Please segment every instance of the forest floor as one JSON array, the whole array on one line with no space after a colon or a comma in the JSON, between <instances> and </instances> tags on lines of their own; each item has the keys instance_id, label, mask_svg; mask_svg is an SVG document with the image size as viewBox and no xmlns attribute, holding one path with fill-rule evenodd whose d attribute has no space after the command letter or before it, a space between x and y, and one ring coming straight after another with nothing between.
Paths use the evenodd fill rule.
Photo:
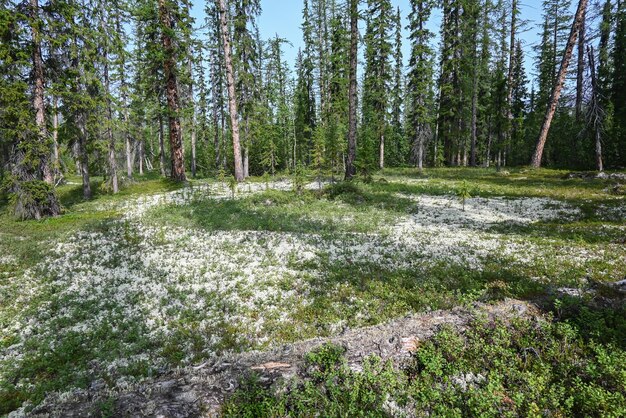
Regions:
<instances>
[{"instance_id":1,"label":"forest floor","mask_svg":"<svg viewBox=\"0 0 626 418\"><path fill-rule=\"evenodd\" d=\"M538 313L503 324L494 317L488 325L476 315L464 329L438 327L428 342L415 347L410 365L388 369L381 363L344 368L347 348L324 346L306 355L307 368L296 383L283 383L280 389L253 381L235 382L222 414L235 416L308 415L323 408L331 416L364 412L372 416L425 414L455 416L572 414L614 416L626 415L626 306L619 282L626 278L626 197L615 179L567 178L564 171L514 169L501 173L491 169L395 169L377 173L371 182L319 184L311 179L301 192L294 192L291 178L251 179L233 194L227 185L210 180L193 180L185 187L150 177L138 179L116 196L105 194L95 182L96 198L84 203L76 178L59 189L65 213L54 220L17 222L8 214L0 215L0 416L21 407L24 414L43 401L61 403L95 392L101 394L90 400L99 415L116 415L116 396L177 370L189 370L227 355L262 351L315 338L330 338L411 315L487 306L511 299L535 306Z\"/></svg>"}]
</instances>

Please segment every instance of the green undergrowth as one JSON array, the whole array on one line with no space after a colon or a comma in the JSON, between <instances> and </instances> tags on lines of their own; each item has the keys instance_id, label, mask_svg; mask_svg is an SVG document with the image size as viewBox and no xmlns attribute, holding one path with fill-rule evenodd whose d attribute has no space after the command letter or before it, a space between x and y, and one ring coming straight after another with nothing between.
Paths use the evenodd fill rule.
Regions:
<instances>
[{"instance_id":1,"label":"green undergrowth","mask_svg":"<svg viewBox=\"0 0 626 418\"><path fill-rule=\"evenodd\" d=\"M248 332L225 320L204 331L219 337L219 345L210 348L219 353L263 348L309 338L334 335L342 330L381 323L411 313L511 298L536 301L554 316L554 321L493 326L477 321L463 336L449 329L420 347L412 366L400 372L372 358L361 373L350 371L342 363L340 350L330 349L312 354L305 381L291 384L280 396L253 382L247 382L224 409L229 416L321 416L357 416L385 416L408 410L408 415L455 416L624 416L624 350L626 346L626 312L623 300L606 282L618 280L625 275L623 198L611 193L612 180L564 179L565 171L512 169L499 175L494 169L458 169L393 169L374 174L372 181L336 182L320 190L283 191L269 190L222 199L192 198L186 204L154 207L139 223L164 230L178 227L207 233L255 231L262 241L262 233L281 234L358 247L364 237L392 238L388 228L416 212L415 196L446 195L456 199L463 187L473 197L534 197L558 199L579 210L579 216L524 225L503 222L481 229L464 228L461 232L493 237L496 242L488 254L463 258L471 251L465 242L445 249L461 258L440 263L425 253L407 261L402 242L395 253L380 261L335 260L320 251L307 261L288 262L293 276L281 278L280 289L305 295L286 302L287 318L268 316L260 307L238 312L264 322L259 332L267 337L262 344L242 343ZM85 231L102 233L121 243L109 262L121 265L141 239L132 221L124 220L123 233L114 236L109 231L120 225L123 204L130 200L180 189L181 185L149 175L126 184L118 195L107 194L100 179L93 179L94 200L84 202L77 178L57 190L65 212L59 217L37 221L17 221L6 211L0 215L0 256L9 255L11 260L0 262L0 327L10 330L18 309L25 316L45 308L59 313L73 304L56 296L54 290L29 296L27 308L13 303L26 289L25 272L42 263L56 243L72 240L75 233ZM205 361L207 349L197 329L205 314L191 303L181 308L182 316L172 325L173 335L160 341L147 341L142 324L126 328L115 325L124 321L113 314L105 327L69 334L62 342L33 338L25 340L22 367L0 366L0 415L19 407L25 401L40 402L49 392L88 387L91 381L100 377L113 387L117 378L90 366L95 359L105 363L153 350L171 367L180 366L185 353L192 349L195 361ZM100 313L89 303L79 303L66 323L58 321L59 331ZM157 373L148 359L130 364L123 374L140 379ZM482 374L486 379L464 391L449 382L462 373ZM208 309L223 305L224 313L235 308L224 305L217 294L201 295ZM0 351L18 343L16 329L0 335ZM517 255L501 253L500 248L512 243L520 244ZM55 280L40 265L37 284ZM563 297L558 288L580 290L582 297ZM168 244L165 233L154 236L154 246ZM602 255L591 259L576 259L576 254ZM192 186L214 180L191 180ZM486 356L480 353L481 346L492 351ZM255 178L250 182L265 183L267 179Z\"/></svg>"},{"instance_id":2,"label":"green undergrowth","mask_svg":"<svg viewBox=\"0 0 626 418\"><path fill-rule=\"evenodd\" d=\"M476 319L463 333L446 326L430 340L421 342L411 359L400 370L372 355L364 360L361 370L355 371L347 366L342 346L325 345L308 353L301 377L266 388L255 375L247 379L223 407L223 415L227 417L284 417L288 416L361 417L520 417L562 416L591 417L618 417L626 415L626 352L612 344L600 344L573 323L544 320L517 319L507 323Z\"/></svg>"}]
</instances>

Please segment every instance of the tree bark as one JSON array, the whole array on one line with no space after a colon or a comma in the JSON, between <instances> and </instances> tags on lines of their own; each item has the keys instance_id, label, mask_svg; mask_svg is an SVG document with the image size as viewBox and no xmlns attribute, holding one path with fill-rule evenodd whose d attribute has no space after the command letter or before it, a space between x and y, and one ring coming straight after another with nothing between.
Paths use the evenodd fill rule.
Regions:
<instances>
[{"instance_id":1,"label":"tree bark","mask_svg":"<svg viewBox=\"0 0 626 418\"><path fill-rule=\"evenodd\" d=\"M358 27L358 0L350 0L351 41L350 48L349 90L349 116L348 147L348 153L346 161L345 180L349 180L353 178L356 173L356 169L355 164L357 148L357 75L358 45L359 32Z\"/></svg>"},{"instance_id":2,"label":"tree bark","mask_svg":"<svg viewBox=\"0 0 626 418\"><path fill-rule=\"evenodd\" d=\"M385 165L385 136L381 135L380 139L379 156L379 167L381 170L384 169Z\"/></svg>"},{"instance_id":3,"label":"tree bark","mask_svg":"<svg viewBox=\"0 0 626 418\"><path fill-rule=\"evenodd\" d=\"M191 55L192 51L190 50L190 55L188 63L190 80L189 93L189 98L191 106L191 156L192 160L191 163L191 167L192 177L196 178L197 170L196 145L197 139L197 127L195 103L194 95L193 74L193 68L192 64Z\"/></svg>"},{"instance_id":4,"label":"tree bark","mask_svg":"<svg viewBox=\"0 0 626 418\"><path fill-rule=\"evenodd\" d=\"M120 67L120 89L122 105L124 109L123 113L124 117L124 129L126 164L126 169L128 180L132 179L133 171L133 164L130 129L130 121L128 105L127 88L125 68L125 62L122 60ZM118 33L122 33L122 29L121 20L119 14L116 14L116 26Z\"/></svg>"},{"instance_id":5,"label":"tree bark","mask_svg":"<svg viewBox=\"0 0 626 418\"><path fill-rule=\"evenodd\" d=\"M79 131L78 146L78 156L81 178L82 176L83 196L85 200L91 199L92 195L92 191L90 185L89 160L86 146L87 138L86 116L83 110L80 110L77 116L77 123Z\"/></svg>"},{"instance_id":6,"label":"tree bark","mask_svg":"<svg viewBox=\"0 0 626 418\"><path fill-rule=\"evenodd\" d=\"M567 71L580 26L582 23L588 0L579 0L577 11L574 18L568 41L561 63L558 75L550 97L549 103L537 142L536 147L531 162L531 166L537 168L541 167L542 156L550 126L561 94Z\"/></svg>"},{"instance_id":7,"label":"tree bark","mask_svg":"<svg viewBox=\"0 0 626 418\"><path fill-rule=\"evenodd\" d=\"M32 56L34 85L33 94L33 105L35 112L35 121L37 126L39 139L41 146L39 173L37 177L50 184L54 183L53 174L49 163L50 159L48 141L48 134L45 117L45 98L44 100L45 88L44 70L41 47L41 37L39 29L39 9L38 0L30 0L31 25L32 43L33 47Z\"/></svg>"},{"instance_id":8,"label":"tree bark","mask_svg":"<svg viewBox=\"0 0 626 418\"><path fill-rule=\"evenodd\" d=\"M222 107L220 105L221 100L218 100L218 94L221 94L221 90L218 84L219 79L216 74L219 66L214 63L220 58L216 57L210 57L212 72L211 76L212 102L212 114L214 130L213 144L215 155L215 168L219 170L221 165L220 146L220 125L219 114L224 112L218 112L218 107Z\"/></svg>"},{"instance_id":9,"label":"tree bark","mask_svg":"<svg viewBox=\"0 0 626 418\"><path fill-rule=\"evenodd\" d=\"M166 177L165 162L165 153L164 138L163 121L160 113L158 117L159 129L159 154L160 172L162 176Z\"/></svg>"},{"instance_id":10,"label":"tree bark","mask_svg":"<svg viewBox=\"0 0 626 418\"><path fill-rule=\"evenodd\" d=\"M583 120L583 81L585 65L585 38L586 34L585 31L586 27L585 20L586 12L583 10L583 15L579 30L578 39L577 79L576 90L576 100L575 104L576 118L577 122Z\"/></svg>"},{"instance_id":11,"label":"tree bark","mask_svg":"<svg viewBox=\"0 0 626 418\"><path fill-rule=\"evenodd\" d=\"M478 49L477 30L474 36L474 46L473 57L474 71L472 83L472 94L471 127L470 161L470 166L475 167L476 165L477 139L477 125L478 103L478 77L479 79L478 70Z\"/></svg>"},{"instance_id":12,"label":"tree bark","mask_svg":"<svg viewBox=\"0 0 626 418\"><path fill-rule=\"evenodd\" d=\"M128 179L131 179L133 174L133 161L131 141L131 136L129 131L128 133L128 129L129 120L128 111L126 108L124 111L124 117L126 126L125 139L126 166L127 170L127 175Z\"/></svg>"},{"instance_id":13,"label":"tree bark","mask_svg":"<svg viewBox=\"0 0 626 418\"><path fill-rule=\"evenodd\" d=\"M589 64L591 72L592 90L591 116L595 135L595 147L596 167L599 172L603 172L602 141L602 117L601 119L602 111L599 99L597 78L596 77L595 60L593 48L588 46L587 49Z\"/></svg>"},{"instance_id":14,"label":"tree bark","mask_svg":"<svg viewBox=\"0 0 626 418\"><path fill-rule=\"evenodd\" d=\"M166 94L168 106L170 148L171 158L171 178L176 181L186 181L180 117L179 95L176 71L175 51L170 33L173 29L171 13L165 0L159 0L159 15L163 30L161 35L163 47L165 55L164 64L164 69L166 84Z\"/></svg>"},{"instance_id":15,"label":"tree bark","mask_svg":"<svg viewBox=\"0 0 626 418\"><path fill-rule=\"evenodd\" d=\"M516 27L517 19L517 0L512 0L510 34L509 57L509 64L507 82L506 114L507 118L507 122L504 145L505 147L510 146L510 142L513 123L512 104L513 86L514 68L516 64L515 61L515 44L517 25ZM500 168L499 164L498 168Z\"/></svg>"},{"instance_id":16,"label":"tree bark","mask_svg":"<svg viewBox=\"0 0 626 418\"><path fill-rule=\"evenodd\" d=\"M417 159L417 167L421 172L423 168L424 143L424 139L421 133L420 136L418 140Z\"/></svg>"},{"instance_id":17,"label":"tree bark","mask_svg":"<svg viewBox=\"0 0 626 418\"><path fill-rule=\"evenodd\" d=\"M235 179L239 182L244 180L243 162L242 157L239 134L239 126L237 104L235 89L235 83L232 59L232 55L228 24L227 21L227 13L225 0L218 0L222 41L226 68L227 84L229 99L229 110L231 121L231 126L233 145L235 175Z\"/></svg>"},{"instance_id":18,"label":"tree bark","mask_svg":"<svg viewBox=\"0 0 626 418\"><path fill-rule=\"evenodd\" d=\"M113 116L110 84L108 54L108 45L105 45L103 49L103 60L104 64L103 73L106 101L106 116L107 120L106 129L106 134L108 141L108 155L109 175L111 183L111 187L114 194L118 193L119 189L118 184L117 170L116 153L115 147L116 143L112 127L113 121ZM101 27L102 33L105 33L104 20L101 20Z\"/></svg>"},{"instance_id":19,"label":"tree bark","mask_svg":"<svg viewBox=\"0 0 626 418\"><path fill-rule=\"evenodd\" d=\"M52 135L53 141L53 173L56 184L63 179L61 167L60 153L58 140L59 126L58 103L58 98L54 96L53 101L53 131Z\"/></svg>"}]
</instances>

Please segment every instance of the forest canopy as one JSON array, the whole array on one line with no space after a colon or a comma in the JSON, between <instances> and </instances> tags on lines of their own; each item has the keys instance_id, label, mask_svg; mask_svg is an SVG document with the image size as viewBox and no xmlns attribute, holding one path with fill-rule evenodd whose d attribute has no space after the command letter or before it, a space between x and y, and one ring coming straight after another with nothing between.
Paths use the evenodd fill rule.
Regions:
<instances>
[{"instance_id":1,"label":"forest canopy","mask_svg":"<svg viewBox=\"0 0 626 418\"><path fill-rule=\"evenodd\" d=\"M285 45L291 41L278 35L264 40L259 27L261 0L205 1L205 22L192 18L192 2L185 0L104 1L100 0L4 1L0 10L0 150L3 192L11 197L19 218L37 218L60 213L54 189L69 172L82 176L84 198L91 197L90 177L103 175L106 187L115 193L136 174L154 170L179 181L198 176L234 175L238 182L249 176L308 169L322 175L351 178L386 167L543 165L556 168L589 169L620 168L626 166L626 6L616 1L542 1L542 20L536 28L523 19L518 0L411 0L409 11L392 6L392 1L303 0L301 19L302 45L294 62L286 62ZM531 49L521 41L523 31L539 31L540 42ZM442 15L438 34L430 28L434 13Z\"/></svg>"}]
</instances>

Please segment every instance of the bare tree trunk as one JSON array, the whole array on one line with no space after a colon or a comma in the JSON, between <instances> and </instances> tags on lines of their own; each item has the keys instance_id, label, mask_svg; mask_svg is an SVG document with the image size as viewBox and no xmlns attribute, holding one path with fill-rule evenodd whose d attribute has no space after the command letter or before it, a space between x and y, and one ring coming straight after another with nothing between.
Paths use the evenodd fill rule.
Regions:
<instances>
[{"instance_id":1,"label":"bare tree trunk","mask_svg":"<svg viewBox=\"0 0 626 418\"><path fill-rule=\"evenodd\" d=\"M63 175L62 176L60 154L58 139L59 127L58 102L58 98L54 96L53 103L53 131L52 135L53 141L53 161L52 161L55 183L62 181Z\"/></svg>"},{"instance_id":2,"label":"bare tree trunk","mask_svg":"<svg viewBox=\"0 0 626 418\"><path fill-rule=\"evenodd\" d=\"M384 169L385 165L385 138L384 134L380 137L379 158L379 167L381 170Z\"/></svg>"},{"instance_id":3,"label":"bare tree trunk","mask_svg":"<svg viewBox=\"0 0 626 418\"><path fill-rule=\"evenodd\" d=\"M513 83L515 60L515 47L517 15L517 0L512 0L510 34L509 57L509 61L507 83L507 96L506 101L507 123L504 141L505 148L510 141L513 122L512 105ZM500 165L498 167L499 170Z\"/></svg>"},{"instance_id":4,"label":"bare tree trunk","mask_svg":"<svg viewBox=\"0 0 626 418\"><path fill-rule=\"evenodd\" d=\"M244 179L249 177L249 143L250 139L249 130L249 120L247 116L245 120L244 130L245 134L243 144L244 144L243 149L243 169Z\"/></svg>"},{"instance_id":5,"label":"bare tree trunk","mask_svg":"<svg viewBox=\"0 0 626 418\"><path fill-rule=\"evenodd\" d=\"M576 120L580 122L583 118L583 81L585 65L585 32L586 26L585 21L586 11L583 11L583 15L579 30L578 39L577 76L575 109L576 113Z\"/></svg>"},{"instance_id":6,"label":"bare tree trunk","mask_svg":"<svg viewBox=\"0 0 626 418\"><path fill-rule=\"evenodd\" d=\"M118 193L119 189L118 184L115 143L115 139L112 127L113 123L113 116L109 74L108 51L108 45L105 45L103 49L103 56L104 66L103 73L106 98L106 116L107 120L106 127L106 135L108 139L108 155L109 175L111 183L111 187L114 194ZM105 32L104 23L104 19L101 22L101 29L103 33Z\"/></svg>"},{"instance_id":7,"label":"bare tree trunk","mask_svg":"<svg viewBox=\"0 0 626 418\"><path fill-rule=\"evenodd\" d=\"M225 0L218 0L220 20L222 39L226 69L228 94L229 94L229 110L231 121L231 125L233 144L234 163L235 173L235 179L240 182L244 180L243 162L242 158L239 134L239 126L237 104L235 89L235 83L232 59L232 55L228 24L227 19L227 12Z\"/></svg>"},{"instance_id":8,"label":"bare tree trunk","mask_svg":"<svg viewBox=\"0 0 626 418\"><path fill-rule=\"evenodd\" d=\"M357 148L357 69L359 32L358 25L358 0L350 0L349 4L350 8L351 35L350 56L349 83L349 120L348 143L348 153L346 161L345 179L348 180L352 179L356 173L356 169L355 164Z\"/></svg>"},{"instance_id":9,"label":"bare tree trunk","mask_svg":"<svg viewBox=\"0 0 626 418\"><path fill-rule=\"evenodd\" d=\"M125 69L125 63L123 60L120 66L120 88L122 107L123 105L124 127L125 150L126 160L126 171L128 179L132 179L133 171L133 164L131 140L130 127L130 119L128 105L126 76ZM121 18L116 13L116 27L118 32L122 32Z\"/></svg>"},{"instance_id":10,"label":"bare tree trunk","mask_svg":"<svg viewBox=\"0 0 626 418\"><path fill-rule=\"evenodd\" d=\"M189 98L191 105L191 158L192 156L191 167L192 175L195 179L197 172L197 166L196 149L197 135L195 103L194 95L193 76L193 72L191 56L191 50L190 55L188 63L189 69L190 80L189 93Z\"/></svg>"},{"instance_id":11,"label":"bare tree trunk","mask_svg":"<svg viewBox=\"0 0 626 418\"><path fill-rule=\"evenodd\" d=\"M489 168L491 163L491 155L492 141L493 143L492 136L491 125L492 121L490 116L488 120L487 135L487 141L486 158L484 164L485 168Z\"/></svg>"},{"instance_id":12,"label":"bare tree trunk","mask_svg":"<svg viewBox=\"0 0 626 418\"><path fill-rule=\"evenodd\" d=\"M217 87L214 82L212 88L214 104L213 105L213 113L214 135L213 142L215 153L215 168L218 170L221 164L220 147L220 125L217 106Z\"/></svg>"},{"instance_id":13,"label":"bare tree trunk","mask_svg":"<svg viewBox=\"0 0 626 418\"><path fill-rule=\"evenodd\" d=\"M569 64L580 26L583 20L588 0L579 0L577 11L575 15L565 52L564 53L557 78L551 94L549 105L540 132L537 142L536 148L531 161L531 167L540 168L545 144L552 120L559 100Z\"/></svg>"},{"instance_id":14,"label":"bare tree trunk","mask_svg":"<svg viewBox=\"0 0 626 418\"><path fill-rule=\"evenodd\" d=\"M145 139L143 138L138 141L138 145L139 151L138 149L139 157L139 174L142 175L144 174L144 170L145 152Z\"/></svg>"},{"instance_id":15,"label":"bare tree trunk","mask_svg":"<svg viewBox=\"0 0 626 418\"><path fill-rule=\"evenodd\" d=\"M165 55L164 64L164 69L166 84L166 93L168 105L169 117L169 129L171 161L171 178L176 181L186 181L182 140L182 132L180 120L180 113L179 96L176 73L175 51L169 32L173 30L171 13L165 0L159 0L159 14L161 23L164 28L161 36Z\"/></svg>"},{"instance_id":16,"label":"bare tree trunk","mask_svg":"<svg viewBox=\"0 0 626 418\"><path fill-rule=\"evenodd\" d=\"M42 144L42 151L39 156L40 161L39 168L40 172L37 177L50 184L54 183L53 174L49 164L50 158L48 146L48 135L45 117L45 101L44 97L45 91L44 69L41 48L41 42L39 28L39 9L38 0L30 0L31 25L32 43L33 48L32 55L34 85L33 94L33 105L35 112L35 120L38 130L39 140Z\"/></svg>"},{"instance_id":17,"label":"bare tree trunk","mask_svg":"<svg viewBox=\"0 0 626 418\"><path fill-rule=\"evenodd\" d=\"M78 146L78 158L80 165L80 173L82 178L83 194L84 199L91 199L92 195L92 191L90 186L89 163L88 155L86 147L87 138L86 117L83 110L79 110L79 114L77 116L77 123L79 131Z\"/></svg>"},{"instance_id":18,"label":"bare tree trunk","mask_svg":"<svg viewBox=\"0 0 626 418\"><path fill-rule=\"evenodd\" d=\"M424 145L423 137L420 136L419 140L418 140L417 161L417 166L420 171L422 171L423 167L423 163Z\"/></svg>"},{"instance_id":19,"label":"bare tree trunk","mask_svg":"<svg viewBox=\"0 0 626 418\"><path fill-rule=\"evenodd\" d=\"M587 49L589 64L591 72L592 90L592 97L589 116L590 115L594 130L595 136L595 145L596 167L599 172L603 172L602 141L602 119L603 109L600 108L600 104L598 92L598 88L596 76L595 61L593 46L588 46Z\"/></svg>"},{"instance_id":20,"label":"bare tree trunk","mask_svg":"<svg viewBox=\"0 0 626 418\"><path fill-rule=\"evenodd\" d=\"M158 119L159 127L159 154L160 172L162 176L166 177L165 162L165 154L164 137L163 122L162 117L159 113Z\"/></svg>"},{"instance_id":21,"label":"bare tree trunk","mask_svg":"<svg viewBox=\"0 0 626 418\"><path fill-rule=\"evenodd\" d=\"M477 125L478 103L478 84L479 80L478 67L478 31L476 27L473 42L474 42L473 61L474 71L473 73L472 86L471 133L470 156L470 166L476 166L477 140Z\"/></svg>"},{"instance_id":22,"label":"bare tree trunk","mask_svg":"<svg viewBox=\"0 0 626 418\"><path fill-rule=\"evenodd\" d=\"M126 126L125 139L126 166L127 170L127 175L128 179L131 179L133 174L133 161L131 141L131 136L129 130L128 132L129 126L129 121L128 110L127 107L124 111L124 117Z\"/></svg>"}]
</instances>

